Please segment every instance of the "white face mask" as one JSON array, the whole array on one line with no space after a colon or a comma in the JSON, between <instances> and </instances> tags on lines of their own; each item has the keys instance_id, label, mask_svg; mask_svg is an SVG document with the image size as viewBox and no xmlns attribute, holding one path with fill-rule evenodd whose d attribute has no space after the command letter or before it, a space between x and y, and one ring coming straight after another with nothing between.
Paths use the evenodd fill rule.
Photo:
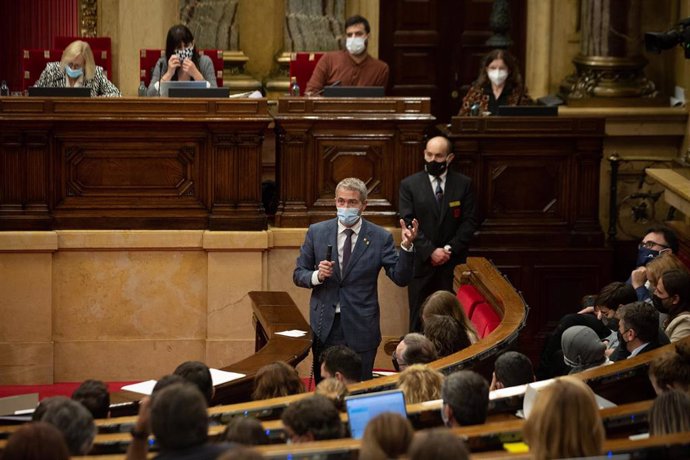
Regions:
<instances>
[{"instance_id":1,"label":"white face mask","mask_svg":"<svg viewBox=\"0 0 690 460\"><path fill-rule=\"evenodd\" d=\"M494 70L490 70L487 72L489 78L494 85L499 86L504 83L508 76L508 71L500 69L496 69Z\"/></svg>"},{"instance_id":2,"label":"white face mask","mask_svg":"<svg viewBox=\"0 0 690 460\"><path fill-rule=\"evenodd\" d=\"M346 41L346 47L349 52L354 55L358 55L362 53L366 48L365 38L361 37L348 37Z\"/></svg>"}]
</instances>

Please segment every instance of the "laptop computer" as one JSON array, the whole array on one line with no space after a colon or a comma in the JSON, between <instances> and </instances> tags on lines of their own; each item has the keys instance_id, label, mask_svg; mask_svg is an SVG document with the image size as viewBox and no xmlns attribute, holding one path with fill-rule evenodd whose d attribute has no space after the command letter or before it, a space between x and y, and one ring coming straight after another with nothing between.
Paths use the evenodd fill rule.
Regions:
<instances>
[{"instance_id":1,"label":"laptop computer","mask_svg":"<svg viewBox=\"0 0 690 460\"><path fill-rule=\"evenodd\" d=\"M404 395L401 390L390 390L379 392L359 395L349 396L345 398L345 404L348 416L348 422L351 435L353 439L361 439L367 424L374 417L381 413L390 412L398 413L406 417L407 416Z\"/></svg>"},{"instance_id":2,"label":"laptop computer","mask_svg":"<svg viewBox=\"0 0 690 460\"><path fill-rule=\"evenodd\" d=\"M200 98L229 98L230 88L221 87L217 88L168 88L168 97Z\"/></svg>"},{"instance_id":3,"label":"laptop computer","mask_svg":"<svg viewBox=\"0 0 690 460\"><path fill-rule=\"evenodd\" d=\"M35 97L91 97L91 89L88 87L40 87L32 86L28 88L28 96Z\"/></svg>"},{"instance_id":4,"label":"laptop computer","mask_svg":"<svg viewBox=\"0 0 690 460\"><path fill-rule=\"evenodd\" d=\"M173 88L180 89L207 89L207 81L165 81L160 83L160 97L169 97L169 89Z\"/></svg>"},{"instance_id":5,"label":"laptop computer","mask_svg":"<svg viewBox=\"0 0 690 460\"><path fill-rule=\"evenodd\" d=\"M497 116L558 116L558 106L532 105L519 105L511 106L506 105L498 107Z\"/></svg>"},{"instance_id":6,"label":"laptop computer","mask_svg":"<svg viewBox=\"0 0 690 460\"><path fill-rule=\"evenodd\" d=\"M385 88L380 86L327 86L323 88L323 97L385 97Z\"/></svg>"}]
</instances>

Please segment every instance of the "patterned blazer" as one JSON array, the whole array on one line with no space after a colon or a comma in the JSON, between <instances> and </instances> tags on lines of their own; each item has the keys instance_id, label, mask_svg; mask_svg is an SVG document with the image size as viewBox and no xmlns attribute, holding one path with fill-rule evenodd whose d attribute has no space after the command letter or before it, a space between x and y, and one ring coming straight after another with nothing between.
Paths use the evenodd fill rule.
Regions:
<instances>
[{"instance_id":1,"label":"patterned blazer","mask_svg":"<svg viewBox=\"0 0 690 460\"><path fill-rule=\"evenodd\" d=\"M91 91L91 97L103 96L108 97L120 97L121 94L117 87L108 80L103 71L102 67L96 65L93 79L83 79L82 87L89 87ZM66 74L64 70L60 65L60 62L49 62L34 85L42 87L66 87Z\"/></svg>"},{"instance_id":2,"label":"patterned blazer","mask_svg":"<svg viewBox=\"0 0 690 460\"><path fill-rule=\"evenodd\" d=\"M476 103L480 104L479 114L488 111L489 97L490 97L487 91L491 91L490 86L488 88L475 84L472 85L463 99L459 114L459 116L466 116L470 115L470 108ZM532 103L532 99L529 95L526 87L512 87L510 94L507 97L507 105L528 105Z\"/></svg>"}]
</instances>

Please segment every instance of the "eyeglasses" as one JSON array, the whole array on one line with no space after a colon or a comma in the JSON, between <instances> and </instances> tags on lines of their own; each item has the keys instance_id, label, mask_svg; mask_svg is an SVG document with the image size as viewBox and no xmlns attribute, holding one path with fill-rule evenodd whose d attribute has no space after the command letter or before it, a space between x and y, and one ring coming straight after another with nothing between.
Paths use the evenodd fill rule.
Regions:
<instances>
[{"instance_id":1,"label":"eyeglasses","mask_svg":"<svg viewBox=\"0 0 690 460\"><path fill-rule=\"evenodd\" d=\"M400 371L405 369L408 365L404 362L400 362L398 359L396 352L393 352L392 356L392 360L393 366L396 372L400 372Z\"/></svg>"},{"instance_id":2,"label":"eyeglasses","mask_svg":"<svg viewBox=\"0 0 690 460\"><path fill-rule=\"evenodd\" d=\"M658 243L651 240L650 241L642 242L638 245L638 248L642 249L643 248L650 249L654 249L655 245L664 249L669 249L669 246Z\"/></svg>"}]
</instances>

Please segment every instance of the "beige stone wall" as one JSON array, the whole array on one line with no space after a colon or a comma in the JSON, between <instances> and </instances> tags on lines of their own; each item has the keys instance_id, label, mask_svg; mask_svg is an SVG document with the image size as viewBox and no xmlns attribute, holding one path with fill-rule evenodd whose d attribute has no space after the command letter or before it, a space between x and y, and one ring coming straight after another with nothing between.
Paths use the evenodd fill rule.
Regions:
<instances>
[{"instance_id":1,"label":"beige stone wall","mask_svg":"<svg viewBox=\"0 0 690 460\"><path fill-rule=\"evenodd\" d=\"M213 367L224 367L254 353L254 329L251 319L251 304L247 294L251 290L281 290L289 292L307 319L310 290L294 287L291 275L306 229L272 229L261 232L159 231L104 231L0 232L0 311L4 312L0 326L0 384L31 384L72 381L94 378L113 381L157 378L171 371L184 360L201 360ZM406 290L397 287L382 274L380 281L380 301L382 308L382 332L385 337L398 337L406 331L407 319ZM390 368L389 358L380 351L378 365ZM309 375L310 359L298 368L303 375Z\"/></svg>"}]
</instances>

